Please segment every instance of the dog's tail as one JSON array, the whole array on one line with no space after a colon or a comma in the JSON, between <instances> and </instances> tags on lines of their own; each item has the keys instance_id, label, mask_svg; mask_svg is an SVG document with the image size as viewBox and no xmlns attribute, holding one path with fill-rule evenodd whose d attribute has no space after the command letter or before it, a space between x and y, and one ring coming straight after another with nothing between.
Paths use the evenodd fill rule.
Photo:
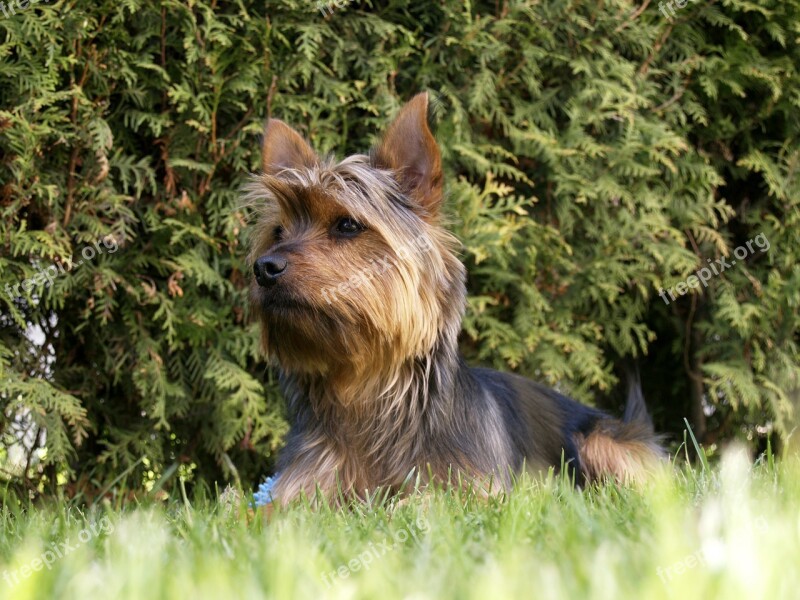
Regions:
<instances>
[{"instance_id":1,"label":"dog's tail","mask_svg":"<svg viewBox=\"0 0 800 600\"><path fill-rule=\"evenodd\" d=\"M634 364L626 367L626 378L628 382L628 391L626 404L623 417L624 423L636 423L642 425L652 434L654 430L652 419L648 412L645 402L638 367Z\"/></svg>"},{"instance_id":2,"label":"dog's tail","mask_svg":"<svg viewBox=\"0 0 800 600\"><path fill-rule=\"evenodd\" d=\"M628 382L628 397L622 421L609 418L600 420L589 434L578 439L578 445L585 477L589 481L601 480L609 477L623 483L638 483L646 481L657 468L666 455L661 445L661 437L655 434L653 423L645 405L638 368L633 366L626 369L626 375Z\"/></svg>"}]
</instances>

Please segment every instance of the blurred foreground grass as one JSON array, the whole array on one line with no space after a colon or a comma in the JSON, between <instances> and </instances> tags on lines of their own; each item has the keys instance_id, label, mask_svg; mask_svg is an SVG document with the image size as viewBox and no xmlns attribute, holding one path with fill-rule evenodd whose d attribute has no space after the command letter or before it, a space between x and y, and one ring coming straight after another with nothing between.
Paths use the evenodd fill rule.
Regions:
<instances>
[{"instance_id":1,"label":"blurred foreground grass","mask_svg":"<svg viewBox=\"0 0 800 600\"><path fill-rule=\"evenodd\" d=\"M390 502L338 511L294 507L267 523L247 518L247 500L196 499L149 506L105 507L86 512L70 506L22 509L3 506L0 548L0 598L28 599L145 598L540 598L545 599L800 598L800 461L751 467L741 455L729 454L713 470L678 468L641 492L609 486L578 492L556 477L543 482L525 479L506 498L485 501L446 491L415 497L396 506Z\"/></svg>"}]
</instances>

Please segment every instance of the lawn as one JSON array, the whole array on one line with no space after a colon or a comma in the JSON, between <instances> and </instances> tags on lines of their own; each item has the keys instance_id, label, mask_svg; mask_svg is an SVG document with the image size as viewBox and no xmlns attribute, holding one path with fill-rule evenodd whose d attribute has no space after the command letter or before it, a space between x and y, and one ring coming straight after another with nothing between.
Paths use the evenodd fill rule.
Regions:
<instances>
[{"instance_id":1,"label":"lawn","mask_svg":"<svg viewBox=\"0 0 800 600\"><path fill-rule=\"evenodd\" d=\"M402 502L378 501L342 511L295 506L265 521L248 514L249 499L198 491L193 497L115 506L111 501L87 511L67 504L19 509L7 502L2 509L2 540L0 544L0 597L20 599L65 598L441 598L646 599L671 598L799 598L800 589L800 461L777 464L764 460L752 467L741 455L729 454L717 466L693 468L679 464L642 491L608 486L581 491L556 476L542 481L524 477L506 497L484 501L467 493L443 490L415 496Z\"/></svg>"}]
</instances>

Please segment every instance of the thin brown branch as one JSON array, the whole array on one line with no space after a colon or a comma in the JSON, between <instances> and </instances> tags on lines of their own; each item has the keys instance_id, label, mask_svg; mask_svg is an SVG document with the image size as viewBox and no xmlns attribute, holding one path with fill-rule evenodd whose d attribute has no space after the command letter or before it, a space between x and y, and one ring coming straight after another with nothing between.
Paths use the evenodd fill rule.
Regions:
<instances>
[{"instance_id":1,"label":"thin brown branch","mask_svg":"<svg viewBox=\"0 0 800 600\"><path fill-rule=\"evenodd\" d=\"M637 19L644 11L650 3L651 0L645 0L641 6L635 11L632 14L627 21L621 24L615 29L614 33L618 33L627 27Z\"/></svg>"},{"instance_id":2,"label":"thin brown branch","mask_svg":"<svg viewBox=\"0 0 800 600\"><path fill-rule=\"evenodd\" d=\"M659 52L671 33L674 27L674 23L670 23L654 46L652 51L650 54L638 70L637 75L642 76L646 75L651 63Z\"/></svg>"},{"instance_id":3,"label":"thin brown branch","mask_svg":"<svg viewBox=\"0 0 800 600\"><path fill-rule=\"evenodd\" d=\"M67 184L67 196L63 223L63 227L66 228L71 220L71 215L75 197L76 177L76 172L77 166L80 156L80 144L76 141L71 153ZM77 128L79 101L79 90L82 94L82 89L88 79L89 63L87 58L80 80L76 85L73 77L73 90L72 107L70 120L74 128ZM76 58L80 59L83 53L81 39L76 41Z\"/></svg>"},{"instance_id":4,"label":"thin brown branch","mask_svg":"<svg viewBox=\"0 0 800 600\"><path fill-rule=\"evenodd\" d=\"M675 94L660 105L653 109L654 112L660 112L664 110L679 100L683 96L691 82L691 75L685 79L683 84L675 93Z\"/></svg>"},{"instance_id":5,"label":"thin brown branch","mask_svg":"<svg viewBox=\"0 0 800 600\"><path fill-rule=\"evenodd\" d=\"M273 75L272 81L267 95L267 119L269 120L272 115L272 101L277 88L277 83L278 79L276 75Z\"/></svg>"}]
</instances>

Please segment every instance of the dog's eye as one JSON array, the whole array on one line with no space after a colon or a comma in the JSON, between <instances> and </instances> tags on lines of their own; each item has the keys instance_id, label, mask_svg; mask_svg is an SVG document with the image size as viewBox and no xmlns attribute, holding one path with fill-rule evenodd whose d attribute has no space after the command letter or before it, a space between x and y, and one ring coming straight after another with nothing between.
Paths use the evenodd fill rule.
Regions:
<instances>
[{"instance_id":1,"label":"dog's eye","mask_svg":"<svg viewBox=\"0 0 800 600\"><path fill-rule=\"evenodd\" d=\"M350 217L345 217L338 220L335 225L335 232L340 235L348 237L352 237L360 233L364 230L364 226L354 219Z\"/></svg>"},{"instance_id":2,"label":"dog's eye","mask_svg":"<svg viewBox=\"0 0 800 600\"><path fill-rule=\"evenodd\" d=\"M284 230L282 226L277 226L273 231L273 237L276 242L280 242L283 238L284 232Z\"/></svg>"}]
</instances>

